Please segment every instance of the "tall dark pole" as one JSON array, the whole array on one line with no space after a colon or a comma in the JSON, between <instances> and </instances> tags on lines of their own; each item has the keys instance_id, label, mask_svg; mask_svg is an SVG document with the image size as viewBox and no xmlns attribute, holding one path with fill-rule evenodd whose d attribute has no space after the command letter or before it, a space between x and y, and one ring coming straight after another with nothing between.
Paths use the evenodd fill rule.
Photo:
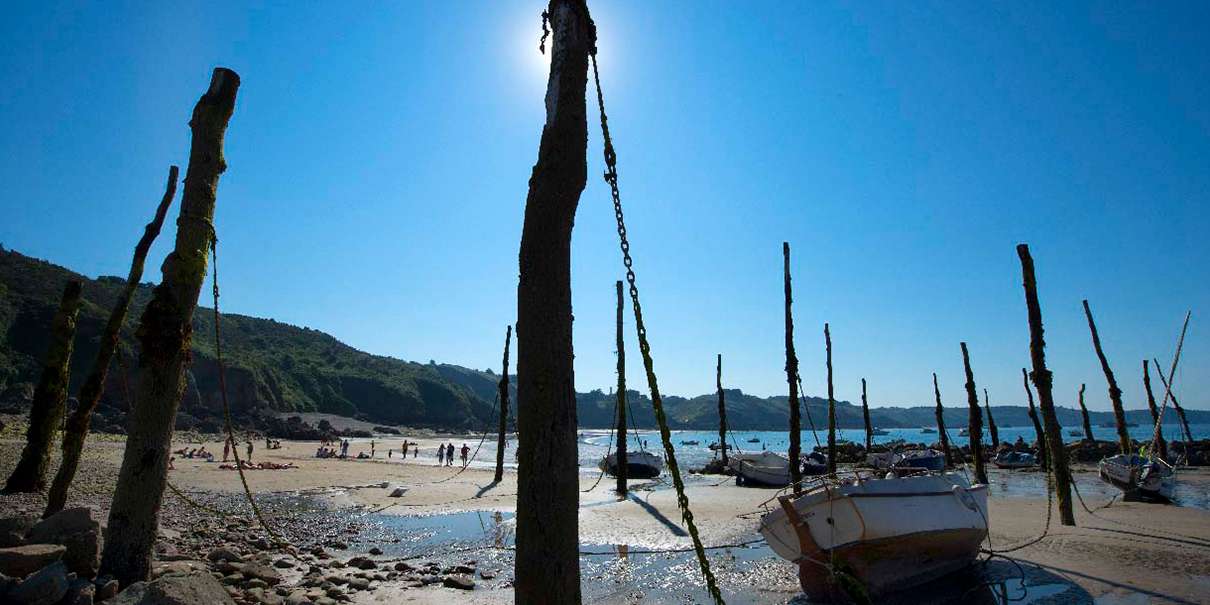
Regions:
<instances>
[{"instance_id":1,"label":"tall dark pole","mask_svg":"<svg viewBox=\"0 0 1210 605\"><path fill-rule=\"evenodd\" d=\"M1087 299L1082 302L1091 334L1094 347L1107 381L1109 394L1113 410L1118 437L1120 453L1129 454L1133 448L1127 429L1122 400L1122 392L1118 386L1113 372L1104 353L1096 326Z\"/></svg>"},{"instance_id":2,"label":"tall dark pole","mask_svg":"<svg viewBox=\"0 0 1210 605\"><path fill-rule=\"evenodd\" d=\"M1047 447L1045 439L1045 434L1036 409L1032 390L1029 383L1028 374L1026 369L1022 368L1022 374L1024 387L1027 394L1028 408L1028 414L1035 430L1038 455L1040 466L1044 469L1048 469Z\"/></svg>"},{"instance_id":3,"label":"tall dark pole","mask_svg":"<svg viewBox=\"0 0 1210 605\"><path fill-rule=\"evenodd\" d=\"M1078 403L1081 411L1083 428L1085 435L1085 440L1090 443L1094 443L1095 441L1091 425L1089 413L1085 405L1085 398L1086 384L1082 383L1078 392Z\"/></svg>"},{"instance_id":4,"label":"tall dark pole","mask_svg":"<svg viewBox=\"0 0 1210 605\"><path fill-rule=\"evenodd\" d=\"M939 440L944 453L947 467L952 467L954 463L944 419L944 411L936 373L934 371L933 378L936 406L935 413L939 436Z\"/></svg>"},{"instance_id":5,"label":"tall dark pole","mask_svg":"<svg viewBox=\"0 0 1210 605\"><path fill-rule=\"evenodd\" d=\"M1159 457L1164 460L1168 460L1167 445L1159 426L1161 419L1158 407L1155 400L1152 389L1149 370L1149 360L1143 359L1143 380L1153 424L1157 426L1155 444ZM1164 371L1160 368L1161 373Z\"/></svg>"},{"instance_id":6,"label":"tall dark pole","mask_svg":"<svg viewBox=\"0 0 1210 605\"><path fill-rule=\"evenodd\" d=\"M537 159L529 181L519 258L517 333L518 347L517 364L518 400L524 403L518 410L518 481L514 599L518 603L581 603L578 533L578 486L577 419L573 365L570 251L575 212L586 181L586 91L589 51L595 47L595 31L584 0L551 0L546 12L552 33L550 71L545 99L546 116Z\"/></svg>"},{"instance_id":7,"label":"tall dark pole","mask_svg":"<svg viewBox=\"0 0 1210 605\"><path fill-rule=\"evenodd\" d=\"M615 475L617 482L616 491L620 494L626 494L628 477L627 410L628 405L626 391L625 362L625 351L623 333L623 313L624 307L623 282L619 279L616 283L617 297L616 333L617 365L617 393L616 406L618 410L617 421L617 436L618 442L616 458L616 467Z\"/></svg>"},{"instance_id":8,"label":"tall dark pole","mask_svg":"<svg viewBox=\"0 0 1210 605\"><path fill-rule=\"evenodd\" d=\"M148 579L158 532L158 516L167 480L171 441L179 404L186 384L185 367L190 358L193 316L207 271L209 253L217 240L213 224L219 180L226 167L223 150L226 129L234 110L240 78L233 70L215 68L208 90L195 105L190 123L192 138L174 249L162 263L162 277L143 313L136 333L140 344L139 375L132 410L127 420L128 436L110 511L100 569L102 575L112 575L122 586Z\"/></svg>"},{"instance_id":9,"label":"tall dark pole","mask_svg":"<svg viewBox=\"0 0 1210 605\"><path fill-rule=\"evenodd\" d=\"M862 390L862 401L863 417L865 432L865 448L868 453L872 447L872 428L869 411L867 395L867 387L866 378L861 378Z\"/></svg>"},{"instance_id":10,"label":"tall dark pole","mask_svg":"<svg viewBox=\"0 0 1210 605\"><path fill-rule=\"evenodd\" d=\"M1036 388L1048 446L1048 451L1062 525L1075 526L1071 493L1071 478L1067 456L1055 410L1052 387L1053 376L1046 366L1044 332L1036 281L1033 260L1026 244L1019 244L1017 250L1021 262L1030 333L1030 353L1033 370L1030 376Z\"/></svg>"},{"instance_id":11,"label":"tall dark pole","mask_svg":"<svg viewBox=\"0 0 1210 605\"><path fill-rule=\"evenodd\" d=\"M717 355L716 376L716 381L718 400L718 406L720 423L719 432L719 443L721 455L721 462L723 467L726 468L728 464L727 443L726 439L727 425L724 392L721 379L722 372L721 361L721 353Z\"/></svg>"},{"instance_id":12,"label":"tall dark pole","mask_svg":"<svg viewBox=\"0 0 1210 605\"><path fill-rule=\"evenodd\" d=\"M798 369L798 360L796 356L793 337L792 296L790 265L790 248L788 242L783 242L785 333L786 371L789 388L789 449L788 454L791 480L795 493L799 493L801 480L801 443L799 396L797 387Z\"/></svg>"},{"instance_id":13,"label":"tall dark pole","mask_svg":"<svg viewBox=\"0 0 1210 605\"><path fill-rule=\"evenodd\" d=\"M505 453L507 442L507 425L509 402L509 350L512 337L512 326L508 325L506 329L502 366L502 375L498 385L499 393L500 411L498 431L498 442L494 482L498 483L503 480Z\"/></svg>"},{"instance_id":14,"label":"tall dark pole","mask_svg":"<svg viewBox=\"0 0 1210 605\"><path fill-rule=\"evenodd\" d=\"M830 335L829 324L825 323L824 330L826 355L828 409L828 473L836 473L836 426L835 403L833 387L832 347Z\"/></svg>"},{"instance_id":15,"label":"tall dark pole","mask_svg":"<svg viewBox=\"0 0 1210 605\"><path fill-rule=\"evenodd\" d=\"M980 407L975 383L970 363L968 350L966 342L961 342L960 346L963 358L966 380L965 386L968 397L969 419L968 426L971 455L974 461L976 482L987 485L988 479L985 468L982 449L982 433L983 429L982 414Z\"/></svg>"}]
</instances>

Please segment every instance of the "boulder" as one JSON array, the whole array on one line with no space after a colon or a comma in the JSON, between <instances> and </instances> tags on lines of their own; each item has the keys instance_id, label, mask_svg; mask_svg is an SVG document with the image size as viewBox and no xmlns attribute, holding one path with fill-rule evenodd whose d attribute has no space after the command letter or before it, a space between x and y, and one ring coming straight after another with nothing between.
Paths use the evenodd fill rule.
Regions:
<instances>
[{"instance_id":1,"label":"boulder","mask_svg":"<svg viewBox=\"0 0 1210 605\"><path fill-rule=\"evenodd\" d=\"M401 497L407 493L407 489L402 487L396 487L389 495L389 497L396 498Z\"/></svg>"},{"instance_id":2,"label":"boulder","mask_svg":"<svg viewBox=\"0 0 1210 605\"><path fill-rule=\"evenodd\" d=\"M0 573L15 578L22 578L39 570L62 558L67 549L63 545L53 544L28 544L28 545L5 548L0 548Z\"/></svg>"},{"instance_id":3,"label":"boulder","mask_svg":"<svg viewBox=\"0 0 1210 605\"><path fill-rule=\"evenodd\" d=\"M27 577L9 591L5 598L5 602L15 605L55 605L67 595L70 585L66 565L61 561L55 561Z\"/></svg>"},{"instance_id":4,"label":"boulder","mask_svg":"<svg viewBox=\"0 0 1210 605\"><path fill-rule=\"evenodd\" d=\"M149 582L138 582L128 587L107 603L111 605L234 605L234 601L220 583L208 574L201 572L192 572L188 574L170 574Z\"/></svg>"},{"instance_id":5,"label":"boulder","mask_svg":"<svg viewBox=\"0 0 1210 605\"><path fill-rule=\"evenodd\" d=\"M26 542L25 536L28 532L37 522L37 518L30 516L17 516L13 517L0 518L0 548L4 548L24 545Z\"/></svg>"},{"instance_id":6,"label":"boulder","mask_svg":"<svg viewBox=\"0 0 1210 605\"><path fill-rule=\"evenodd\" d=\"M77 578L70 581L67 594L59 603L59 605L93 605L96 591L94 584L88 580Z\"/></svg>"},{"instance_id":7,"label":"boulder","mask_svg":"<svg viewBox=\"0 0 1210 605\"><path fill-rule=\"evenodd\" d=\"M153 563L151 574L152 579L158 578L167 574L173 573L180 574L186 574L197 571L209 572L207 565L203 562L194 560L175 560L177 561L157 562Z\"/></svg>"},{"instance_id":8,"label":"boulder","mask_svg":"<svg viewBox=\"0 0 1210 605\"><path fill-rule=\"evenodd\" d=\"M100 543L100 523L94 517L94 510L85 506L65 509L39 522L30 529L26 537L28 542L61 544L67 549L62 558L68 569L82 577L94 578L99 567Z\"/></svg>"},{"instance_id":9,"label":"boulder","mask_svg":"<svg viewBox=\"0 0 1210 605\"><path fill-rule=\"evenodd\" d=\"M469 576L458 574L445 576L442 580L442 585L445 587L463 590L473 590L475 586L474 580Z\"/></svg>"},{"instance_id":10,"label":"boulder","mask_svg":"<svg viewBox=\"0 0 1210 605\"><path fill-rule=\"evenodd\" d=\"M238 562L242 560L242 558L239 553L228 547L218 547L208 553L206 558L210 561L215 562L225 561L234 562Z\"/></svg>"}]
</instances>

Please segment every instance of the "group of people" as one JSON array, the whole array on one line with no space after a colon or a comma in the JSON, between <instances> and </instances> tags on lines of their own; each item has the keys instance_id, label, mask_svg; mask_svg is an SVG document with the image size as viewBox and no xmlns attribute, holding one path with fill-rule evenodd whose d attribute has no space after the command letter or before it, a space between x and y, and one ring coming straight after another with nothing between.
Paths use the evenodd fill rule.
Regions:
<instances>
[{"instance_id":1,"label":"group of people","mask_svg":"<svg viewBox=\"0 0 1210 605\"><path fill-rule=\"evenodd\" d=\"M239 464L241 469L248 470L274 470L293 469L298 467L292 463L277 463L266 461L254 464L247 460L241 460ZM219 465L219 468L225 470L236 470L237 466L225 463Z\"/></svg>"},{"instance_id":2,"label":"group of people","mask_svg":"<svg viewBox=\"0 0 1210 605\"><path fill-rule=\"evenodd\" d=\"M335 446L331 447L327 447L331 442L324 440L318 449L315 456L317 458L347 458L348 454L349 440L342 440L339 445L339 449ZM364 452L357 457L361 458L364 457Z\"/></svg>"},{"instance_id":3,"label":"group of people","mask_svg":"<svg viewBox=\"0 0 1210 605\"><path fill-rule=\"evenodd\" d=\"M439 460L438 465L452 466L454 460L455 448L452 443L439 445L438 452L438 456ZM461 461L464 466L467 465L470 448L464 443L461 448L460 452L461 456Z\"/></svg>"},{"instance_id":4,"label":"group of people","mask_svg":"<svg viewBox=\"0 0 1210 605\"><path fill-rule=\"evenodd\" d=\"M419 449L416 443L403 440L400 451L402 459L406 459L408 455L409 449L412 451L413 458L418 456ZM392 458L394 450L388 449L388 458Z\"/></svg>"},{"instance_id":5,"label":"group of people","mask_svg":"<svg viewBox=\"0 0 1210 605\"><path fill-rule=\"evenodd\" d=\"M184 458L190 458L188 459L199 458L204 459L208 462L212 462L214 458L214 454L206 450L204 445L198 448L182 448L174 451L174 453Z\"/></svg>"}]
</instances>

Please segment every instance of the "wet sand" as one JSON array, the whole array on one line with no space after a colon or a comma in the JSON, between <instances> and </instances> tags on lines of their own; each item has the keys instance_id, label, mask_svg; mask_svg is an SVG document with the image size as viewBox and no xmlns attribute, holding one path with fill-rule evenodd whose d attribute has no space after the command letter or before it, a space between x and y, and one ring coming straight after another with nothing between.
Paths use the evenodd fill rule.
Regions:
<instances>
[{"instance_id":1,"label":"wet sand","mask_svg":"<svg viewBox=\"0 0 1210 605\"><path fill-rule=\"evenodd\" d=\"M1117 501L1090 514L1075 501L1077 527L1060 527L1056 512L1049 535L1040 542L989 562L975 583L1000 578L1009 599L1025 596L1025 603L1042 596L1064 603L1210 603L1210 512L1194 508ZM386 458L386 444L398 449L401 438L378 440L375 460L314 459L317 443L282 441L283 449L267 451L258 442L252 459L295 464L297 469L247 471L248 483L256 494L310 498L352 515L360 515L386 529L360 542L351 539L349 555L381 539L388 560L392 552L391 527L419 527L457 511L484 513L468 517L496 534L497 543L507 547L516 492L515 471L508 469L501 484L492 484L492 467L473 465L455 476L458 467L436 466L437 439L419 437L421 452L417 459ZM677 549L689 546L669 481L633 481L631 497L620 500L612 493L613 480L607 476L593 489L597 473L581 473L580 533L583 552L582 563L586 602L614 603L698 601L705 594L691 554L641 554L635 551ZM757 540L758 513L776 491L736 487L730 477L688 476L688 495L706 546L737 545ZM801 602L793 567L759 543L709 551L730 602L774 603ZM499 571L495 578L479 580L475 590L467 592L436 586L406 588L390 583L353 595L355 603L511 603L511 559L508 550L487 547L460 555ZM1015 484L1040 483L1041 475L995 471L990 502L991 548L1004 549L1038 536L1046 519L1046 499L1014 488ZM242 492L237 472L218 469L218 464L178 458L169 479L182 490L233 495ZM1076 476L1089 508L1106 505L1112 491L1101 488L1094 474L1085 469ZM89 454L104 464L119 465L122 443L90 441ZM1210 488L1210 471L1195 468L1181 473L1182 488L1205 494ZM478 458L494 458L494 442L487 442ZM444 438L459 447L465 442L474 450L478 440ZM368 441L357 441L349 452L369 451ZM1001 602L993 590L978 586L992 601ZM206 442L207 449L221 453L221 442ZM971 601L971 592L960 592L956 602ZM952 590L961 583L955 579L939 590ZM394 499L390 493L401 486L406 492ZM620 558L617 545L624 545L629 555ZM183 441L173 447L196 447Z\"/></svg>"}]
</instances>

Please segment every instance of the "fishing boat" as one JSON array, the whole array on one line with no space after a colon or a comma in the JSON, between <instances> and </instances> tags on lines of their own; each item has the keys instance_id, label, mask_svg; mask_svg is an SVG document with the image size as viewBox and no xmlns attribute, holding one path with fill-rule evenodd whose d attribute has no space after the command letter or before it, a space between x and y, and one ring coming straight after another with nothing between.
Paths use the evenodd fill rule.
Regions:
<instances>
[{"instance_id":1,"label":"fishing boat","mask_svg":"<svg viewBox=\"0 0 1210 605\"><path fill-rule=\"evenodd\" d=\"M643 450L636 452L627 452L626 461L627 477L638 479L648 479L658 477L663 469L663 459L655 454ZM598 465L603 471L612 476L616 476L617 466L617 454L613 453L602 459Z\"/></svg>"},{"instance_id":2,"label":"fishing boat","mask_svg":"<svg viewBox=\"0 0 1210 605\"><path fill-rule=\"evenodd\" d=\"M998 454L992 462L999 468L1006 469L1013 469L1028 468L1037 466L1037 462L1036 458L1032 453L1009 451Z\"/></svg>"},{"instance_id":3,"label":"fishing boat","mask_svg":"<svg viewBox=\"0 0 1210 605\"><path fill-rule=\"evenodd\" d=\"M926 434L934 434L937 432L936 429L929 427L921 427L919 432Z\"/></svg>"},{"instance_id":4,"label":"fishing boat","mask_svg":"<svg viewBox=\"0 0 1210 605\"><path fill-rule=\"evenodd\" d=\"M826 474L828 471L828 456L822 452L814 451L803 457L802 466L802 476L814 476Z\"/></svg>"},{"instance_id":5,"label":"fishing boat","mask_svg":"<svg viewBox=\"0 0 1210 605\"><path fill-rule=\"evenodd\" d=\"M799 497L788 495L779 496L780 507L763 516L759 530L777 556L799 564L800 586L811 600L829 601L843 595L842 585L831 570L844 570L872 597L916 586L969 566L976 560L981 544L988 534L987 485L970 485L957 473L934 473L906 477L876 478L870 472L845 482L821 483Z\"/></svg>"},{"instance_id":6,"label":"fishing boat","mask_svg":"<svg viewBox=\"0 0 1210 605\"><path fill-rule=\"evenodd\" d=\"M1171 500L1175 486L1175 473L1171 466L1159 458L1145 457L1134 454L1120 454L1102 459L1098 465L1099 474L1102 480L1122 490L1124 494L1146 500L1166 502Z\"/></svg>"},{"instance_id":7,"label":"fishing boat","mask_svg":"<svg viewBox=\"0 0 1210 605\"><path fill-rule=\"evenodd\" d=\"M747 485L783 487L790 483L790 463L787 457L768 451L763 451L758 453L742 453L732 455L728 461L728 467L735 472L737 485Z\"/></svg>"},{"instance_id":8,"label":"fishing boat","mask_svg":"<svg viewBox=\"0 0 1210 605\"><path fill-rule=\"evenodd\" d=\"M874 436L884 436L889 435L889 432L884 429L879 428L875 427L869 432Z\"/></svg>"}]
</instances>

